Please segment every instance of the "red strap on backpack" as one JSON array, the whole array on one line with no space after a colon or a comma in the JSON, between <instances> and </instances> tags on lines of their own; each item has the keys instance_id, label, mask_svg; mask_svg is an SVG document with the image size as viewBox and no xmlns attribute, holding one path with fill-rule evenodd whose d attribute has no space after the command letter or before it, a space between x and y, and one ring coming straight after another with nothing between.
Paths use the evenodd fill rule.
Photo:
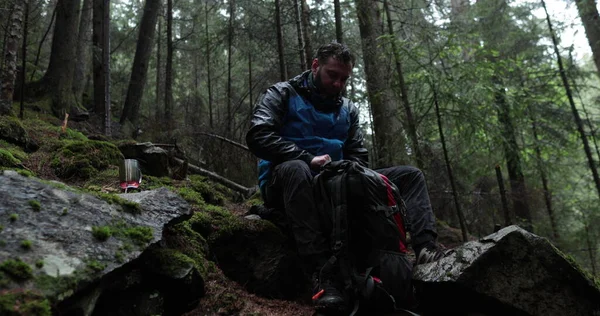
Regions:
<instances>
[{"instance_id":1,"label":"red strap on backpack","mask_svg":"<svg viewBox=\"0 0 600 316\"><path fill-rule=\"evenodd\" d=\"M399 243L399 251L403 253L407 253L406 240L406 233L403 219L400 213L395 213L393 216L397 227L401 234L402 238ZM379 174L384 181L386 185L387 190L388 206L394 206L398 207L397 203L394 197L391 185L389 180L384 174Z\"/></svg>"}]
</instances>

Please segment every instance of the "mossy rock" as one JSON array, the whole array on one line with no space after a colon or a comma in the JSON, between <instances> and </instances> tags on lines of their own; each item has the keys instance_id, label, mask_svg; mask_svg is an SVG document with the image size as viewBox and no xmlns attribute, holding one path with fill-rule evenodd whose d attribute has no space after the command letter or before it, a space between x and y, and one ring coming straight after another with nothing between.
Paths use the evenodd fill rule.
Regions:
<instances>
[{"instance_id":1,"label":"mossy rock","mask_svg":"<svg viewBox=\"0 0 600 316\"><path fill-rule=\"evenodd\" d=\"M118 165L123 156L117 147L111 143L98 141L88 140L90 141L75 141L69 142L65 145L54 155L51 165L56 175L63 179L68 179L74 177L82 179L88 179L99 172L106 169L111 165Z\"/></svg>"},{"instance_id":2,"label":"mossy rock","mask_svg":"<svg viewBox=\"0 0 600 316\"><path fill-rule=\"evenodd\" d=\"M5 149L0 149L0 167L14 167L18 166L22 163L19 159L15 158L13 154L9 151Z\"/></svg>"},{"instance_id":3,"label":"mossy rock","mask_svg":"<svg viewBox=\"0 0 600 316\"><path fill-rule=\"evenodd\" d=\"M2 139L9 143L16 145L25 149L30 152L36 150L40 147L31 141L25 128L19 119L15 117L7 116L0 116L0 139Z\"/></svg>"},{"instance_id":4,"label":"mossy rock","mask_svg":"<svg viewBox=\"0 0 600 316\"><path fill-rule=\"evenodd\" d=\"M0 315L11 316L27 316L25 315L48 316L52 315L49 301L40 295L30 291L8 291L4 292L0 292Z\"/></svg>"},{"instance_id":5,"label":"mossy rock","mask_svg":"<svg viewBox=\"0 0 600 316\"><path fill-rule=\"evenodd\" d=\"M193 190L199 192L202 196L204 201L209 204L222 206L228 199L232 195L231 190L217 183L210 182L204 177L197 175L193 175L188 178L190 178L191 186Z\"/></svg>"}]
</instances>

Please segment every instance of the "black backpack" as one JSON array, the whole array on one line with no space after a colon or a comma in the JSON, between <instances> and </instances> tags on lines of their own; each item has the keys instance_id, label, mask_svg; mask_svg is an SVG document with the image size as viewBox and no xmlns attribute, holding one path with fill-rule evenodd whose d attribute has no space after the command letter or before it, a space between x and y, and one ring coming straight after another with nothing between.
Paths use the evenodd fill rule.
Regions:
<instances>
[{"instance_id":1,"label":"black backpack","mask_svg":"<svg viewBox=\"0 0 600 316\"><path fill-rule=\"evenodd\" d=\"M395 185L384 176L353 161L342 160L329 163L323 166L321 171L314 179L315 199L324 220L328 222L330 241L333 255L327 264L332 265L337 263L346 296L353 307L351 315L356 314L360 307L360 312L388 312L410 307L413 302L413 290L411 282L412 272L412 265L407 257L406 232L409 228L405 205Z\"/></svg>"}]
</instances>

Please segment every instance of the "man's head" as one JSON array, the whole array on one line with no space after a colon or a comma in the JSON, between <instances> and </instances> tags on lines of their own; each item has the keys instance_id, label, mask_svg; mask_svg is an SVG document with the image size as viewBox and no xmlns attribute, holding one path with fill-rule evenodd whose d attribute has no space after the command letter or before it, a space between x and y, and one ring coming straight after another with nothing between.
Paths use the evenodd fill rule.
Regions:
<instances>
[{"instance_id":1,"label":"man's head","mask_svg":"<svg viewBox=\"0 0 600 316\"><path fill-rule=\"evenodd\" d=\"M344 89L347 80L350 76L355 62L355 57L345 45L335 42L333 42L322 46L317 50L316 57L313 59L311 69L315 83L320 93L326 96L331 97L339 95Z\"/></svg>"}]
</instances>

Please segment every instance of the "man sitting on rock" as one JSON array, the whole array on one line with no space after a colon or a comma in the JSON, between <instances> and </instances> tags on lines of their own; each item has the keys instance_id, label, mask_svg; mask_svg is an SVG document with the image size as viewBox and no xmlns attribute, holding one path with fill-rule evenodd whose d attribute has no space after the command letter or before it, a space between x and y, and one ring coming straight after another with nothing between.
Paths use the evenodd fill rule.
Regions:
<instances>
[{"instance_id":1,"label":"man sitting on rock","mask_svg":"<svg viewBox=\"0 0 600 316\"><path fill-rule=\"evenodd\" d=\"M359 122L359 111L350 100L341 95L355 63L355 57L345 45L333 42L319 47L309 70L286 82L280 82L268 88L256 104L246 140L249 148L259 159L259 185L266 205L284 211L299 253L309 273L318 271L331 256L328 237L324 234L313 195L312 180L324 164L332 160L352 160L368 167L368 154L364 144ZM412 246L415 251L418 265L439 260L443 255L436 242L435 222L423 174L419 169L407 165L376 170L390 179L398 188L406 204L411 227ZM339 288L330 276L321 276L322 280L318 280L319 274L313 273L314 293L324 290L324 294L314 302L317 310L334 311L344 310L346 304Z\"/></svg>"}]
</instances>

